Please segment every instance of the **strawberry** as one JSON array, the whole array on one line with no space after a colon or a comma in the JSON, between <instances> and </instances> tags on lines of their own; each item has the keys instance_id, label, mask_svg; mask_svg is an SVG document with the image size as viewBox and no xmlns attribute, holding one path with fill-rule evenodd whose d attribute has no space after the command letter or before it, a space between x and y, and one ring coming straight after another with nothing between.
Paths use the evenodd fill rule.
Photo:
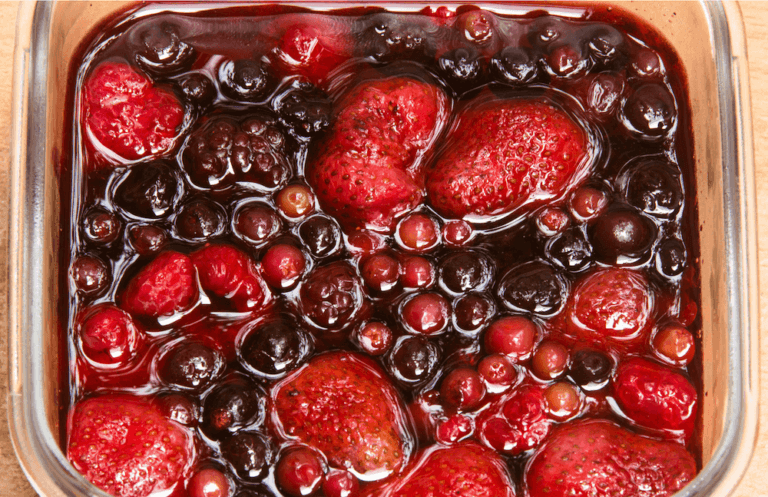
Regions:
<instances>
[{"instance_id":1,"label":"strawberry","mask_svg":"<svg viewBox=\"0 0 768 497\"><path fill-rule=\"evenodd\" d=\"M134 356L143 343L143 334L140 328L127 313L110 304L101 304L86 310L78 321L77 329L82 349L87 358L96 363L102 364L117 365L125 364Z\"/></svg>"},{"instance_id":2,"label":"strawberry","mask_svg":"<svg viewBox=\"0 0 768 497\"><path fill-rule=\"evenodd\" d=\"M543 98L516 98L514 99L473 102L461 113L446 141L449 145L426 173L427 192L431 204L442 216L450 218L462 218L468 215L485 216L505 214L515 210L530 210L541 203L561 197L589 173L590 144L587 132L561 109Z\"/></svg>"},{"instance_id":3,"label":"strawberry","mask_svg":"<svg viewBox=\"0 0 768 497\"><path fill-rule=\"evenodd\" d=\"M308 181L314 189L323 208L349 227L366 227L376 231L391 232L396 219L421 203L423 196L423 179L418 169L418 160L431 145L447 116L448 102L445 93L436 86L410 77L401 76L364 82L355 86L340 99L336 106L335 124L309 167Z\"/></svg>"},{"instance_id":4,"label":"strawberry","mask_svg":"<svg viewBox=\"0 0 768 497\"><path fill-rule=\"evenodd\" d=\"M504 461L495 453L471 441L466 441L451 447L442 447L438 445L426 449L404 474L388 484L369 487L363 497L440 497L444 496L461 497L514 497L516 494Z\"/></svg>"},{"instance_id":5,"label":"strawberry","mask_svg":"<svg viewBox=\"0 0 768 497\"><path fill-rule=\"evenodd\" d=\"M154 317L172 316L176 313L188 310L197 300L199 296L196 271L191 259L186 255L172 251L167 251L160 254L137 274L129 283L122 298L122 308L135 316Z\"/></svg>"},{"instance_id":6,"label":"strawberry","mask_svg":"<svg viewBox=\"0 0 768 497\"><path fill-rule=\"evenodd\" d=\"M150 79L127 64L107 62L98 66L86 80L82 96L85 131L100 157L104 154L130 160L165 154L175 145L185 114L184 108L172 92L154 86Z\"/></svg>"},{"instance_id":7,"label":"strawberry","mask_svg":"<svg viewBox=\"0 0 768 497\"><path fill-rule=\"evenodd\" d=\"M75 468L94 484L112 495L123 497L143 497L158 491L167 495L184 483L183 479L195 458L193 435L181 426L165 418L147 398L122 394L110 394L78 402L70 414L67 456Z\"/></svg>"},{"instance_id":8,"label":"strawberry","mask_svg":"<svg viewBox=\"0 0 768 497\"><path fill-rule=\"evenodd\" d=\"M395 389L375 363L358 354L347 352L331 352L318 356L273 387L272 419L276 422L278 432L286 438L297 440L322 452L331 465L341 468L347 467L361 475L366 480L381 479L401 467L408 457L409 444L404 443L411 437L405 432L403 407Z\"/></svg>"},{"instance_id":9,"label":"strawberry","mask_svg":"<svg viewBox=\"0 0 768 497\"><path fill-rule=\"evenodd\" d=\"M633 358L619 364L613 383L613 394L623 413L635 423L642 427L660 431L668 435L683 435L686 440L691 437L694 427L697 408L697 393L695 387L682 375L664 366L639 358Z\"/></svg>"},{"instance_id":10,"label":"strawberry","mask_svg":"<svg viewBox=\"0 0 768 497\"><path fill-rule=\"evenodd\" d=\"M264 307L270 298L270 293L259 271L257 263L250 257L240 250L227 245L213 244L204 247L192 253L190 257L199 274L200 282L203 289L219 297L230 299L237 310L242 311L258 310Z\"/></svg>"},{"instance_id":11,"label":"strawberry","mask_svg":"<svg viewBox=\"0 0 768 497\"><path fill-rule=\"evenodd\" d=\"M277 51L278 59L284 68L289 72L301 74L318 87L322 84L330 72L336 68L348 58L351 47L351 42L343 23L334 21L326 16L309 16L303 15L298 19L290 18L287 22L288 26L281 39Z\"/></svg>"},{"instance_id":12,"label":"strawberry","mask_svg":"<svg viewBox=\"0 0 768 497\"><path fill-rule=\"evenodd\" d=\"M598 497L621 496L664 497L675 493L696 475L696 462L683 446L674 443L658 441L634 434L607 420L587 420L561 425L532 457L527 465L525 481L529 497Z\"/></svg>"}]
</instances>

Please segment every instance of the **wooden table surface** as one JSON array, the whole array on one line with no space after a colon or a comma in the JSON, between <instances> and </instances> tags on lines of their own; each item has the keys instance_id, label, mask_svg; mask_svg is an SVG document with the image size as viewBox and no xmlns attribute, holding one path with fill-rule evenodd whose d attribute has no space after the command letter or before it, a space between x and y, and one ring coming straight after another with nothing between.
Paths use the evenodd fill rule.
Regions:
<instances>
[{"instance_id":1,"label":"wooden table surface","mask_svg":"<svg viewBox=\"0 0 768 497\"><path fill-rule=\"evenodd\" d=\"M768 276L768 2L746 2L740 2L747 35L754 135L758 220L759 252L759 274L764 290L760 298L761 342L761 402L760 423L762 427L752 461L743 479L733 497L751 497L768 494L768 476L765 471L768 466L768 335ZM0 214L8 211L9 156L12 67L16 13L18 8L17 2L0 2ZM18 466L7 428L7 410L0 404L0 496L28 497L36 495ZM7 392L7 333L0 329L0 399L5 399ZM0 265L0 328L5 327L7 300L6 294L7 270ZM0 218L0 261L7 261L8 219L4 213Z\"/></svg>"}]
</instances>

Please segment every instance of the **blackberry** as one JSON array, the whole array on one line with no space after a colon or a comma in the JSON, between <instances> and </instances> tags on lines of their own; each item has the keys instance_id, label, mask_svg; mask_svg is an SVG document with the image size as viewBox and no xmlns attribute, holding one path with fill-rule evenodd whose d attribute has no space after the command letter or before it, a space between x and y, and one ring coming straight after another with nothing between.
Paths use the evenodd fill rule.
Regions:
<instances>
[{"instance_id":1,"label":"blackberry","mask_svg":"<svg viewBox=\"0 0 768 497\"><path fill-rule=\"evenodd\" d=\"M280 103L279 112L281 120L285 126L299 136L306 137L318 136L330 127L332 116L332 107L329 99L318 92L307 92L295 91L288 94Z\"/></svg>"},{"instance_id":2,"label":"blackberry","mask_svg":"<svg viewBox=\"0 0 768 497\"><path fill-rule=\"evenodd\" d=\"M168 22L160 22L152 21L134 36L133 42L136 62L141 67L151 73L162 75L172 74L188 68L193 64L197 54L195 49L181 38L178 26Z\"/></svg>"},{"instance_id":3,"label":"blackberry","mask_svg":"<svg viewBox=\"0 0 768 497\"><path fill-rule=\"evenodd\" d=\"M354 269L346 263L340 262L315 269L307 278L300 291L300 301L301 313L313 324L322 328L341 328L351 323L351 319L363 305L363 297L362 284Z\"/></svg>"},{"instance_id":4,"label":"blackberry","mask_svg":"<svg viewBox=\"0 0 768 497\"><path fill-rule=\"evenodd\" d=\"M235 61L226 61L220 65L218 73L222 93L233 100L252 102L260 100L267 96L271 88L272 77L266 65L259 61L243 59Z\"/></svg>"}]
</instances>

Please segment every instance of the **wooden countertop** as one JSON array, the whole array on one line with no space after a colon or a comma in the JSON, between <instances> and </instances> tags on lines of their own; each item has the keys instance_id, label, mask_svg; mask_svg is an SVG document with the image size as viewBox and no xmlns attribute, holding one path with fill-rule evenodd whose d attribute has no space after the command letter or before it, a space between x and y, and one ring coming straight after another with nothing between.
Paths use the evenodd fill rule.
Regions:
<instances>
[{"instance_id":1,"label":"wooden countertop","mask_svg":"<svg viewBox=\"0 0 768 497\"><path fill-rule=\"evenodd\" d=\"M768 287L768 226L768 2L745 1L740 3L746 28L752 99L758 219L759 275L764 290L760 298L761 342L761 402L760 423L762 427L752 461L743 479L732 497L752 497L766 494L768 479L765 470L768 466L768 336ZM18 6L17 2L0 2L0 212L7 212L8 201L11 90L12 84L12 66L16 17ZM0 406L0 495L22 497L36 495L18 465L9 436L6 409ZM0 399L5 399L7 392L7 333L0 330ZM7 270L0 266L0 327L6 322L7 300L6 296ZM0 218L0 261L7 261L8 228L7 219L3 214Z\"/></svg>"}]
</instances>

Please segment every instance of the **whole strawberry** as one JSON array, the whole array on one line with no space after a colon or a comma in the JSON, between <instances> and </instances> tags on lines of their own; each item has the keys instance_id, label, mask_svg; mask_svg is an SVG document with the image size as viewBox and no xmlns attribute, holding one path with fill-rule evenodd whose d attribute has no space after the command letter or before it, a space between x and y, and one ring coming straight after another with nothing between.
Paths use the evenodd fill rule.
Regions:
<instances>
[{"instance_id":1,"label":"whole strawberry","mask_svg":"<svg viewBox=\"0 0 768 497\"><path fill-rule=\"evenodd\" d=\"M172 251L167 251L160 254L137 274L129 283L123 295L121 308L136 316L151 317L164 317L188 310L197 300L199 295L196 270L190 258L183 254Z\"/></svg>"},{"instance_id":2,"label":"whole strawberry","mask_svg":"<svg viewBox=\"0 0 768 497\"><path fill-rule=\"evenodd\" d=\"M560 108L544 98L516 98L514 99L471 102L461 114L445 141L447 147L426 173L426 182L429 201L439 214L449 218L462 218L466 216L492 216L530 209L546 201L561 197L589 173L590 161L590 144L587 132Z\"/></svg>"},{"instance_id":3,"label":"whole strawberry","mask_svg":"<svg viewBox=\"0 0 768 497\"><path fill-rule=\"evenodd\" d=\"M165 418L147 398L122 394L110 394L78 402L70 414L67 456L72 465L95 485L113 495L120 497L143 497L156 492L170 493L183 484L183 479L196 457L192 434L181 426Z\"/></svg>"},{"instance_id":4,"label":"whole strawberry","mask_svg":"<svg viewBox=\"0 0 768 497\"><path fill-rule=\"evenodd\" d=\"M389 484L370 488L362 495L370 497L512 497L516 496L505 462L494 452L471 441L467 441L451 447L434 446L427 449L409 467L404 474Z\"/></svg>"},{"instance_id":5,"label":"whole strawberry","mask_svg":"<svg viewBox=\"0 0 768 497\"><path fill-rule=\"evenodd\" d=\"M446 95L436 86L411 77L404 76L363 82L349 90L336 104L335 123L310 166L307 178L314 189L323 208L350 228L365 227L379 231L391 231L396 219L421 203L423 196L423 178L417 166L418 159L430 147L446 118L448 103Z\"/></svg>"},{"instance_id":6,"label":"whole strawberry","mask_svg":"<svg viewBox=\"0 0 768 497\"><path fill-rule=\"evenodd\" d=\"M98 66L85 81L82 97L83 122L86 134L102 159L96 162L105 163L104 156L118 156L123 159L134 160L166 153L175 145L184 117L184 109L174 94L169 91L154 86L151 80L130 66L123 63L105 62Z\"/></svg>"},{"instance_id":7,"label":"whole strawberry","mask_svg":"<svg viewBox=\"0 0 768 497\"><path fill-rule=\"evenodd\" d=\"M610 497L619 496L664 497L675 493L696 475L696 462L683 446L674 443L658 441L634 434L608 420L586 420L562 425L532 457L527 466L524 481L529 497Z\"/></svg>"},{"instance_id":8,"label":"whole strawberry","mask_svg":"<svg viewBox=\"0 0 768 497\"><path fill-rule=\"evenodd\" d=\"M276 424L278 432L286 438L304 443L322 452L332 466L351 469L369 480L383 478L400 468L408 458L410 436L405 430L403 406L394 387L375 364L364 356L348 352L332 352L318 356L272 388L272 418Z\"/></svg>"}]
</instances>

